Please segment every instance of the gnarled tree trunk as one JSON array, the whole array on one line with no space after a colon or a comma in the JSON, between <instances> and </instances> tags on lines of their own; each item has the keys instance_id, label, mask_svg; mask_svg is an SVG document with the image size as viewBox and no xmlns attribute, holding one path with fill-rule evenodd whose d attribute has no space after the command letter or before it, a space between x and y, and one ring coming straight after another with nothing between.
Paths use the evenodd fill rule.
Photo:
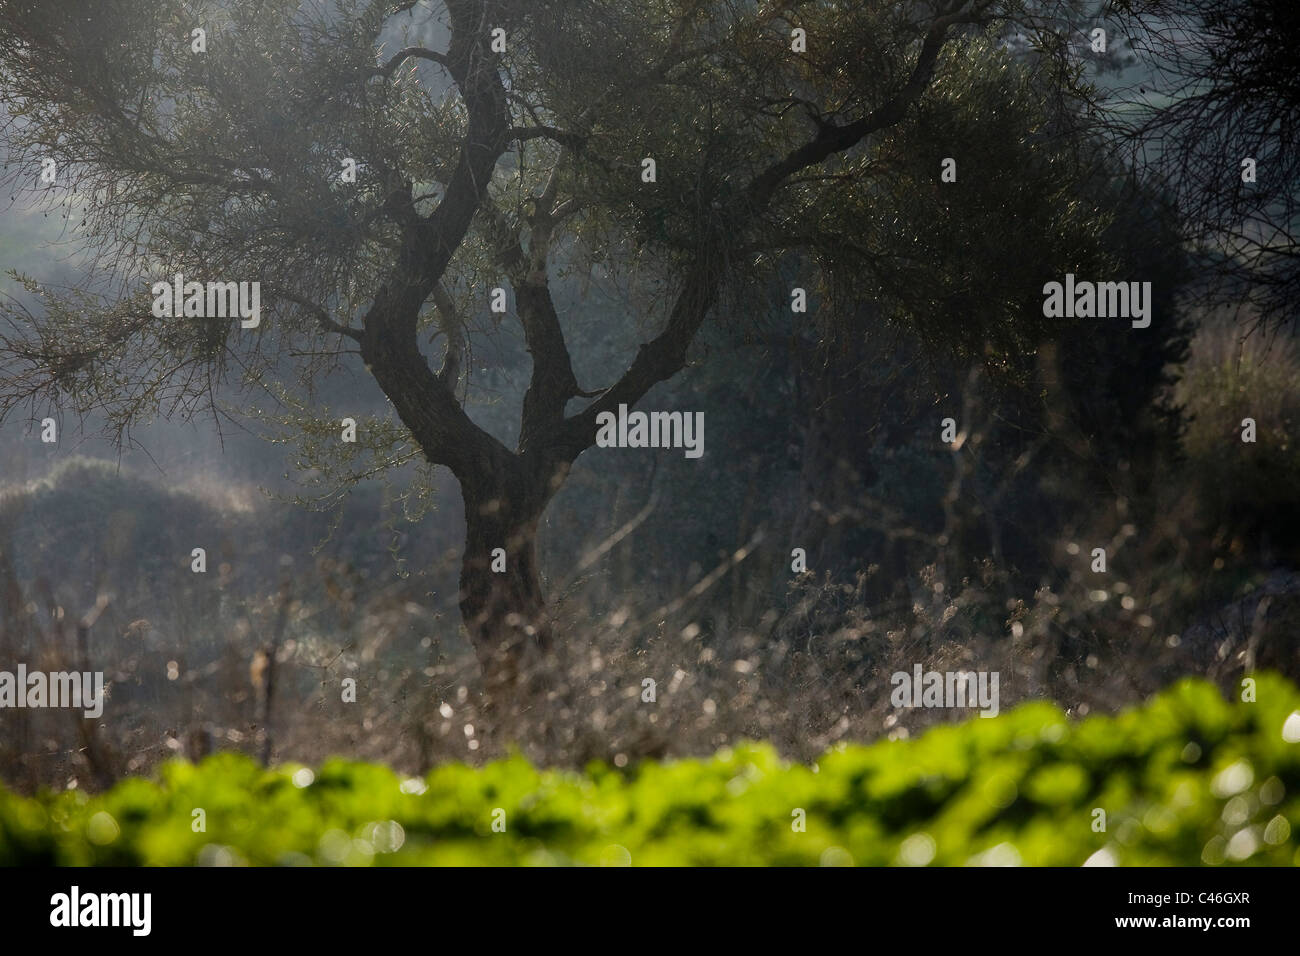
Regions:
<instances>
[{"instance_id":1,"label":"gnarled tree trunk","mask_svg":"<svg viewBox=\"0 0 1300 956\"><path fill-rule=\"evenodd\" d=\"M495 732L512 729L518 720L525 720L537 701L537 671L551 642L551 627L536 554L537 529L545 500L541 495L511 496L505 487L462 482L466 521L466 540L461 569L459 602L463 621L478 658L483 675L486 717Z\"/></svg>"}]
</instances>

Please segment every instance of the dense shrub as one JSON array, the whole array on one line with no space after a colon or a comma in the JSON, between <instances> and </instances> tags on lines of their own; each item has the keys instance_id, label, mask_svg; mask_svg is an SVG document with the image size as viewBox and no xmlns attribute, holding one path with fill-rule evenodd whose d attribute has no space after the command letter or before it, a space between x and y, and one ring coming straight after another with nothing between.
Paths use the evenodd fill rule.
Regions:
<instances>
[{"instance_id":1,"label":"dense shrub","mask_svg":"<svg viewBox=\"0 0 1300 956\"><path fill-rule=\"evenodd\" d=\"M1300 347L1289 333L1273 335L1258 327L1248 336L1240 325L1220 316L1206 320L1194 340L1190 358L1175 393L1189 423L1184 442L1190 472L1198 482L1205 519L1220 521L1229 534L1247 541L1261 534L1279 554L1293 561L1300 555L1300 506L1297 494L1300 454L1297 429L1300 424ZM1242 442L1243 419L1252 418L1257 426L1255 443Z\"/></svg>"},{"instance_id":2,"label":"dense shrub","mask_svg":"<svg viewBox=\"0 0 1300 956\"><path fill-rule=\"evenodd\" d=\"M1255 703L1226 703L1209 684L1187 680L1123 715L1071 722L1048 703L1031 702L995 718L935 728L918 738L834 749L811 767L783 764L768 745L743 745L702 761L642 762L623 769L593 764L585 774L538 770L518 757L473 769L457 763L405 781L384 766L331 760L315 772L294 764L264 771L246 757L225 753L195 764L164 764L157 782L132 777L99 797L72 790L28 799L0 790L0 862L7 864L623 864L1023 864L1028 865L1253 863L1300 864L1294 831L1300 824L1300 692L1278 677L1260 676ZM1094 809L1106 810L1106 832L1094 831ZM791 827L796 809L806 811L806 833ZM206 832L193 832L194 809L205 812ZM504 810L505 832L493 832L495 810Z\"/></svg>"}]
</instances>

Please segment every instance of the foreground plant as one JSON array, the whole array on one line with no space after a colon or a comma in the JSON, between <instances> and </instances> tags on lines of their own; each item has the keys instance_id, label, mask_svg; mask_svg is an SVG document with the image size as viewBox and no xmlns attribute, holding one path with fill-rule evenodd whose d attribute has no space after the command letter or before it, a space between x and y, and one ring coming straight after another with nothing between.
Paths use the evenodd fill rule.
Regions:
<instances>
[{"instance_id":1,"label":"foreground plant","mask_svg":"<svg viewBox=\"0 0 1300 956\"><path fill-rule=\"evenodd\" d=\"M220 754L196 766L178 761L164 766L157 781L130 778L99 797L75 791L24 798L0 790L0 863L80 865L298 864L353 865L585 864L622 865L1095 865L1300 864L1294 830L1300 826L1300 691L1278 677L1258 677L1254 702L1228 703L1206 682L1186 680L1125 714L1072 721L1048 703L1030 702L1000 716L932 729L919 738L836 748L811 767L786 763L766 744L749 744L700 760L641 763L623 770L595 764L583 774L537 769L518 757L483 766L444 765L423 778L404 779L387 767L333 760L315 771L295 764L265 771L244 755Z\"/></svg>"}]
</instances>

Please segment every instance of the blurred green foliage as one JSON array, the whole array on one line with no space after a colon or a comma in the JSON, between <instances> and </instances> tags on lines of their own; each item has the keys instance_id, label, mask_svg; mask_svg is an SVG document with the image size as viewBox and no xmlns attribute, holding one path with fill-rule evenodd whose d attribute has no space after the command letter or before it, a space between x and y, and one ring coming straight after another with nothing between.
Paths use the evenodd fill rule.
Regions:
<instances>
[{"instance_id":1,"label":"blurred green foliage","mask_svg":"<svg viewBox=\"0 0 1300 956\"><path fill-rule=\"evenodd\" d=\"M0 790L0 863L11 865L341 864L346 865L795 865L975 864L1080 865L1300 864L1294 832L1300 823L1300 690L1267 673L1257 678L1257 703L1228 703L1207 682L1185 681L1124 714L1073 721L1049 704L1032 701L994 718L938 727L915 739L836 748L811 767L785 764L767 744L747 744L698 761L646 762L622 769L596 764L583 773L538 770L516 756L475 769L450 764L406 781L385 766L332 760L314 772L297 764L264 770L246 757L223 753L196 765L178 761L162 766L158 781L130 778L100 796L72 790L26 798ZM195 832L194 810L203 809L207 832ZM1097 807L1106 811L1105 833L1093 828ZM791 827L800 808L807 815L804 833ZM504 811L504 832L492 829L497 810Z\"/></svg>"}]
</instances>

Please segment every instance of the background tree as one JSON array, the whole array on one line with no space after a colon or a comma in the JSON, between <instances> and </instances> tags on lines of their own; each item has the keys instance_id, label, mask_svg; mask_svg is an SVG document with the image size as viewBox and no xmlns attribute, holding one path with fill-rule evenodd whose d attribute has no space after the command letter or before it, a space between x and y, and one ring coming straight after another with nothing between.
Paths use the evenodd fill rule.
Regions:
<instances>
[{"instance_id":1,"label":"background tree","mask_svg":"<svg viewBox=\"0 0 1300 956\"><path fill-rule=\"evenodd\" d=\"M1300 86L1294 66L1294 52L1300 41L1300 7L1282 0L1136 0L1123 4L1136 51L1150 69L1140 82L1118 95L1116 115L1132 148L1134 168L1169 192L1183 216L1186 237L1200 249L1209 281L1204 286L1213 301L1252 305L1264 319L1292 319L1300 283Z\"/></svg>"},{"instance_id":2,"label":"background tree","mask_svg":"<svg viewBox=\"0 0 1300 956\"><path fill-rule=\"evenodd\" d=\"M96 268L93 281L71 291L28 286L38 306L12 305L3 344L5 409L31 403L99 414L119 436L144 417L212 409L220 387L253 412L293 365L303 395L355 355L391 403L400 427L370 438L377 467L418 455L456 475L464 500L467 527L459 605L484 671L488 699L507 700L530 649L544 649L552 637L534 548L539 518L576 458L595 441L597 415L637 401L684 366L705 319L754 302L792 245L806 247L826 277L860 271L889 288L900 268L869 243L850 241L879 196L899 174L889 135L934 91L979 69L1045 71L1064 102L1072 102L1078 73L1052 56L1015 63L990 39L1036 27L1038 11L998 0L942 0L905 6L606 0L448 0L440 5L341 2L334 4L10 1L0 8L0 75L13 189L42 189L85 238ZM632 274L646 301L646 341L613 378L581 384L550 286L558 261L582 268L609 261ZM508 286L533 365L512 447L469 417L463 399L476 371L465 355L474 323L495 286ZM189 280L260 281L265 309L259 329L242 332L233 320L153 318L148 287L179 272ZM993 291L997 300L943 321L943 298L931 302L937 329L975 341L1023 307ZM401 22L443 41L386 48ZM436 369L421 350L424 335L442 341ZM913 290L928 282L924 266L904 272ZM46 158L58 172L52 187L37 178ZM506 550L506 572L489 570L495 548ZM357 163L355 184L339 176L347 159ZM795 29L807 32L807 50L791 49ZM860 285L827 282L856 296Z\"/></svg>"}]
</instances>

